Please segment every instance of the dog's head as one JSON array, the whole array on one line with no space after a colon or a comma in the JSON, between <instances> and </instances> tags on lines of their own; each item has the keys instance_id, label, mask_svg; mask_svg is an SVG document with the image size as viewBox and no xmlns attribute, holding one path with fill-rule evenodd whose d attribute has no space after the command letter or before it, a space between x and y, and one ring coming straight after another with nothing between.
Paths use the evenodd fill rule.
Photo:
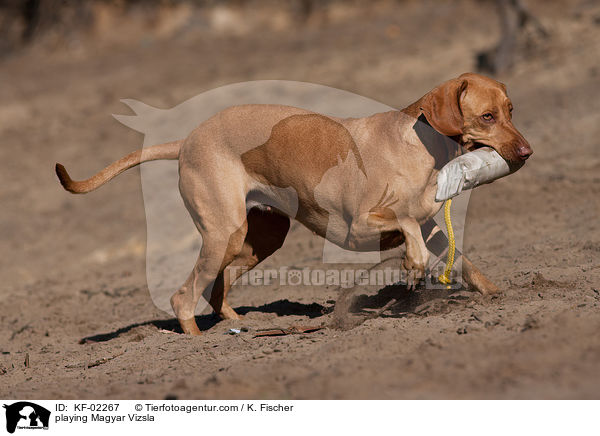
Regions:
<instances>
[{"instance_id":1,"label":"dog's head","mask_svg":"<svg viewBox=\"0 0 600 436\"><path fill-rule=\"evenodd\" d=\"M446 82L437 87L423 97L420 102L420 108L430 125L441 134L455 138L469 151L484 145L492 147L508 162L514 164L522 164L533 152L529 144L512 123L512 113L513 105L507 95L505 85L490 78L475 73L465 73L457 78Z\"/></svg>"}]
</instances>

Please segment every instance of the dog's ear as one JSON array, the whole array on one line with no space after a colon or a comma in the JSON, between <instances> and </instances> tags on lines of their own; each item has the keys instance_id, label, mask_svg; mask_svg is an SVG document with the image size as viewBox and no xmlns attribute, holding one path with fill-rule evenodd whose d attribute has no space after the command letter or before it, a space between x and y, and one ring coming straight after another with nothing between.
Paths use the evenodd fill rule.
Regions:
<instances>
[{"instance_id":1,"label":"dog's ear","mask_svg":"<svg viewBox=\"0 0 600 436\"><path fill-rule=\"evenodd\" d=\"M421 102L420 109L431 126L440 133L447 136L455 136L463 133L463 125L464 121L460 105L460 100L467 87L467 80L458 78L448 81L440 85L424 96Z\"/></svg>"}]
</instances>

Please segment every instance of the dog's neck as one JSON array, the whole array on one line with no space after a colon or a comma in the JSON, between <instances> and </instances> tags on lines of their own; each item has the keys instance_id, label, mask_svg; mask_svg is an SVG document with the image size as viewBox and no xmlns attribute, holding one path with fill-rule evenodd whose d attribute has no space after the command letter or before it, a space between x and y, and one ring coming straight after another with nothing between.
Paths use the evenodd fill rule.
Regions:
<instances>
[{"instance_id":1,"label":"dog's neck","mask_svg":"<svg viewBox=\"0 0 600 436\"><path fill-rule=\"evenodd\" d=\"M401 110L399 111L416 119L422 114L421 106L422 98Z\"/></svg>"},{"instance_id":2,"label":"dog's neck","mask_svg":"<svg viewBox=\"0 0 600 436\"><path fill-rule=\"evenodd\" d=\"M448 162L459 155L464 153L463 147L459 144L459 137L448 137L436 131L430 124L421 110L421 99L420 99L399 112L409 116L415 120L415 123L411 126L429 153L435 160L434 168L439 170Z\"/></svg>"}]
</instances>

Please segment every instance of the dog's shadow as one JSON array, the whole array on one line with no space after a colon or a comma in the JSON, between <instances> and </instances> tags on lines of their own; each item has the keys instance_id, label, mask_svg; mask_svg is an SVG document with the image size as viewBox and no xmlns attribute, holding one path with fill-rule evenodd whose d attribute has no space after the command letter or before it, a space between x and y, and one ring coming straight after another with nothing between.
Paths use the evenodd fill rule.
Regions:
<instances>
[{"instance_id":1,"label":"dog's shadow","mask_svg":"<svg viewBox=\"0 0 600 436\"><path fill-rule=\"evenodd\" d=\"M376 293L371 295L367 294L359 294L353 297L349 310L352 313L357 314L361 313L366 314L379 310L389 303L395 300L385 312L379 315L383 317L399 317L418 312L432 302L446 302L456 300L467 299L462 295L454 295L445 289L421 289L414 291L408 290L405 285L396 284L384 287Z\"/></svg>"},{"instance_id":2,"label":"dog's shadow","mask_svg":"<svg viewBox=\"0 0 600 436\"><path fill-rule=\"evenodd\" d=\"M362 316L366 319L374 315L382 317L404 317L410 314L426 314L449 310L449 304L470 298L460 293L451 293L445 289L423 289L415 291L410 291L403 285L397 284L384 287L374 294L354 293L348 309L349 314ZM316 303L305 304L284 299L273 302L256 307L248 306L241 306L234 308L241 316L252 312L273 313L279 316L306 316L312 319L332 313L340 300L326 306ZM79 342L80 344L110 341L138 327L153 326L159 329L179 333L183 333L178 322L175 318L160 320L153 320L140 323L134 323L111 332L94 335L82 338ZM219 322L220 318L214 314L196 316L196 322L201 331L209 330ZM390 305L384 312L378 312L392 301Z\"/></svg>"},{"instance_id":3,"label":"dog's shadow","mask_svg":"<svg viewBox=\"0 0 600 436\"><path fill-rule=\"evenodd\" d=\"M401 284L395 284L384 287L375 293L353 288L341 293L337 301L330 326L335 329L348 330L355 328L367 320L377 318L401 318L411 316L427 316L452 312L454 306L463 305L477 296L463 288L451 290L441 286L437 288L422 288L414 291Z\"/></svg>"},{"instance_id":4,"label":"dog's shadow","mask_svg":"<svg viewBox=\"0 0 600 436\"><path fill-rule=\"evenodd\" d=\"M258 307L246 306L242 306L234 308L238 314L245 315L251 312L273 313L279 316L288 316L293 315L306 316L312 319L325 315L333 311L333 304L329 306L324 306L317 303L305 304L297 302L292 302L286 299L269 303ZM138 327L153 326L161 330L170 331L176 333L183 333L176 318L162 320L153 320L140 323L134 323L111 332L84 337L78 342L81 344L110 341ZM210 329L216 325L221 319L215 314L204 315L196 316L196 323L201 331L205 331Z\"/></svg>"},{"instance_id":5,"label":"dog's shadow","mask_svg":"<svg viewBox=\"0 0 600 436\"><path fill-rule=\"evenodd\" d=\"M297 302L292 302L286 299L284 300L280 300L257 307L247 306L240 306L234 310L241 315L245 315L251 312L274 313L279 316L288 316L293 315L306 316L312 319L328 314L333 310L333 304L329 306L324 306L317 303L306 304Z\"/></svg>"}]
</instances>

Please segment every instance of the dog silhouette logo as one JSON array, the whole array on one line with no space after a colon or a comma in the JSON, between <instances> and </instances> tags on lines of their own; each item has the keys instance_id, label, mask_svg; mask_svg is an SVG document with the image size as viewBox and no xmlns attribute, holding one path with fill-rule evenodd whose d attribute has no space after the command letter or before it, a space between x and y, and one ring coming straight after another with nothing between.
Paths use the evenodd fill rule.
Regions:
<instances>
[{"instance_id":1,"label":"dog silhouette logo","mask_svg":"<svg viewBox=\"0 0 600 436\"><path fill-rule=\"evenodd\" d=\"M48 429L50 416L51 412L45 408L34 403L22 401L24 402L17 402L10 405L2 405L6 410L6 428L9 433L14 433L16 429Z\"/></svg>"}]
</instances>

